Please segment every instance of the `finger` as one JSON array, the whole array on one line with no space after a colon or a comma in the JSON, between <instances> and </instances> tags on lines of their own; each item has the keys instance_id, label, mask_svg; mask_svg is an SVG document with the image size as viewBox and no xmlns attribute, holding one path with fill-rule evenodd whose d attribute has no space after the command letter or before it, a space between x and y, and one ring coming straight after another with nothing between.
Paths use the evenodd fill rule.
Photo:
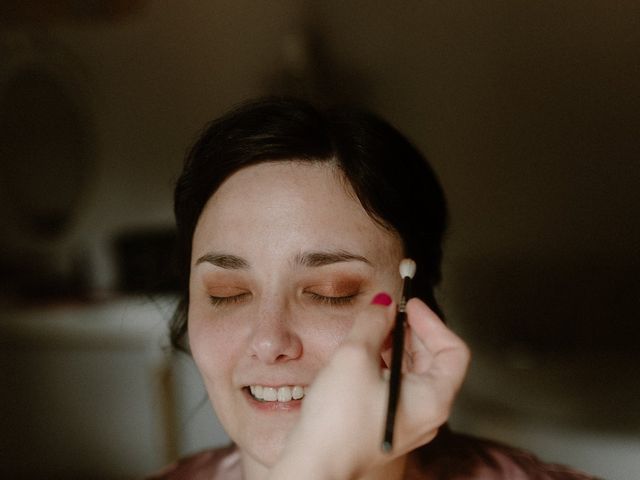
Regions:
<instances>
[{"instance_id":1,"label":"finger","mask_svg":"<svg viewBox=\"0 0 640 480\"><path fill-rule=\"evenodd\" d=\"M352 343L362 345L373 355L379 356L383 344L392 327L393 313L394 312L392 299L387 293L381 293L373 297L371 304L365 308L356 316L353 327L345 339L345 343Z\"/></svg>"},{"instance_id":2,"label":"finger","mask_svg":"<svg viewBox=\"0 0 640 480\"><path fill-rule=\"evenodd\" d=\"M453 347L464 345L464 343L454 332L447 328L443 321L421 300L417 298L412 298L407 304L406 308L408 320L412 330L420 341L427 349L433 353L437 352L444 348Z\"/></svg>"},{"instance_id":3,"label":"finger","mask_svg":"<svg viewBox=\"0 0 640 480\"><path fill-rule=\"evenodd\" d=\"M410 343L414 337L409 330L405 339L405 347L403 355L403 366L402 368L403 372L412 370L414 367L414 354L417 350L412 347ZM380 368L387 369L391 368L392 358L392 347L386 347L383 342L382 350L380 354ZM423 346L419 347L424 350Z\"/></svg>"},{"instance_id":4,"label":"finger","mask_svg":"<svg viewBox=\"0 0 640 480\"><path fill-rule=\"evenodd\" d=\"M385 346L383 343L383 349L381 353L381 368L390 368L391 363L392 351L392 350L390 346L385 348Z\"/></svg>"},{"instance_id":5,"label":"finger","mask_svg":"<svg viewBox=\"0 0 640 480\"><path fill-rule=\"evenodd\" d=\"M460 387L470 359L470 352L465 343L443 323L437 315L423 302L418 299L412 299L407 305L408 320L418 340L416 343L421 343L427 351L425 356L429 357L428 370L421 369L423 373L427 372L439 383L439 387L446 390L445 394L449 395Z\"/></svg>"}]
</instances>

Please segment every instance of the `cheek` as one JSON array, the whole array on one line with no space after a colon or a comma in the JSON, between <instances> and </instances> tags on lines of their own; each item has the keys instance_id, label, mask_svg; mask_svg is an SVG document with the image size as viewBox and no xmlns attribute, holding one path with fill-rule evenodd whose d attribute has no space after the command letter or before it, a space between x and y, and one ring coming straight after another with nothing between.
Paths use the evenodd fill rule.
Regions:
<instances>
[{"instance_id":1,"label":"cheek","mask_svg":"<svg viewBox=\"0 0 640 480\"><path fill-rule=\"evenodd\" d=\"M304 328L303 345L307 354L317 357L320 364L324 365L344 340L352 328L354 313L346 315L330 315L319 313L304 316Z\"/></svg>"},{"instance_id":2,"label":"cheek","mask_svg":"<svg viewBox=\"0 0 640 480\"><path fill-rule=\"evenodd\" d=\"M213 379L226 374L233 366L235 359L240 352L242 333L238 329L239 322L227 322L212 318L210 314L202 308L194 307L189 310L188 325L188 335L190 348L195 362L202 375L207 379Z\"/></svg>"}]
</instances>

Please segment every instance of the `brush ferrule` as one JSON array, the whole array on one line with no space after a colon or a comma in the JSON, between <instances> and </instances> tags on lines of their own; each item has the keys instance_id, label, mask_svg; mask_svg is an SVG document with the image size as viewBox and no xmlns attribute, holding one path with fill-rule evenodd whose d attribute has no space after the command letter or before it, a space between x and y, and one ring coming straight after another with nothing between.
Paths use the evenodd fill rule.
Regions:
<instances>
[{"instance_id":1,"label":"brush ferrule","mask_svg":"<svg viewBox=\"0 0 640 480\"><path fill-rule=\"evenodd\" d=\"M403 296L398 306L398 312L404 313L405 311L406 313L406 307L407 301L405 297Z\"/></svg>"}]
</instances>

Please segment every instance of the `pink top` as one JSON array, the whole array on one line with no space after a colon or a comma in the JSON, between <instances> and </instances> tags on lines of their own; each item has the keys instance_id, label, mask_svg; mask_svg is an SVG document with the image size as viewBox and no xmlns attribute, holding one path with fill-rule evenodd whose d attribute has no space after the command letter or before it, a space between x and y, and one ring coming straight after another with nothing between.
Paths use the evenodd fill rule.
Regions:
<instances>
[{"instance_id":1,"label":"pink top","mask_svg":"<svg viewBox=\"0 0 640 480\"><path fill-rule=\"evenodd\" d=\"M448 432L444 432L430 444L410 454L404 480L592 480L597 480L593 477L559 465L544 463L530 453L491 441ZM147 480L242 480L242 473L239 450L232 445L224 448L202 452L183 459L151 477Z\"/></svg>"}]
</instances>

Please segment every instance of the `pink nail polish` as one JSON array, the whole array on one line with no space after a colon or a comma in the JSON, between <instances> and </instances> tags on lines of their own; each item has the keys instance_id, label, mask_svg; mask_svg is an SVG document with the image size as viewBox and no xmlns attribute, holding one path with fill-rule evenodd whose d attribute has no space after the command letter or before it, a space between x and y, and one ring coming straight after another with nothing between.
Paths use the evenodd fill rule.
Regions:
<instances>
[{"instance_id":1,"label":"pink nail polish","mask_svg":"<svg viewBox=\"0 0 640 480\"><path fill-rule=\"evenodd\" d=\"M371 302L371 304L387 306L391 305L392 301L392 298L386 293L382 292L375 295Z\"/></svg>"}]
</instances>

